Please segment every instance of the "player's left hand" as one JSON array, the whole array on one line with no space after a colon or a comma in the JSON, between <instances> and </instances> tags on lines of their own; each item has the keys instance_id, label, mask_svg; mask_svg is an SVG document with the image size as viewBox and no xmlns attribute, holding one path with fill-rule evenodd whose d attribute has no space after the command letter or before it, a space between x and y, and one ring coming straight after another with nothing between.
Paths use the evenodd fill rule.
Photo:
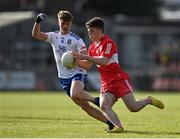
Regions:
<instances>
[{"instance_id":1,"label":"player's left hand","mask_svg":"<svg viewBox=\"0 0 180 139\"><path fill-rule=\"evenodd\" d=\"M43 13L39 13L37 16L35 21L38 23L42 22L43 21L47 18L47 15Z\"/></svg>"},{"instance_id":2,"label":"player's left hand","mask_svg":"<svg viewBox=\"0 0 180 139\"><path fill-rule=\"evenodd\" d=\"M74 51L72 51L72 54L74 58L78 58L78 52Z\"/></svg>"},{"instance_id":3,"label":"player's left hand","mask_svg":"<svg viewBox=\"0 0 180 139\"><path fill-rule=\"evenodd\" d=\"M72 51L72 56L73 54L74 58L81 60L86 60L86 55L85 55L81 53L75 52L77 51Z\"/></svg>"}]
</instances>

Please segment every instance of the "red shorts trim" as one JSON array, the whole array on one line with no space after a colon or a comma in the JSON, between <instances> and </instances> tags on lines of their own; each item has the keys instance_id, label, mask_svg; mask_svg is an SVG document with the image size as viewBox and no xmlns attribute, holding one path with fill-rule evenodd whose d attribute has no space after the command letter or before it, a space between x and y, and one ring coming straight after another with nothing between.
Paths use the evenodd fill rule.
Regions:
<instances>
[{"instance_id":1,"label":"red shorts trim","mask_svg":"<svg viewBox=\"0 0 180 139\"><path fill-rule=\"evenodd\" d=\"M103 85L102 86L101 91L99 92L104 93L109 92L113 94L118 98L122 97L127 94L133 92L132 86L130 85L129 80L124 79L122 80L114 80L111 82L107 84Z\"/></svg>"}]
</instances>

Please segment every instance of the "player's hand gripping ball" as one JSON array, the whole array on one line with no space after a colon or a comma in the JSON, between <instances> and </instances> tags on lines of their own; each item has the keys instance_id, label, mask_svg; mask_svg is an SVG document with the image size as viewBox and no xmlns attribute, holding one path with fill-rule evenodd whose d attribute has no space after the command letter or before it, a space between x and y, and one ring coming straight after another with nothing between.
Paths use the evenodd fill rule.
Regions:
<instances>
[{"instance_id":1,"label":"player's hand gripping ball","mask_svg":"<svg viewBox=\"0 0 180 139\"><path fill-rule=\"evenodd\" d=\"M72 69L76 67L76 63L75 60L76 60L73 56L71 51L68 51L64 53L61 58L61 62L64 66L65 67L69 69Z\"/></svg>"}]
</instances>

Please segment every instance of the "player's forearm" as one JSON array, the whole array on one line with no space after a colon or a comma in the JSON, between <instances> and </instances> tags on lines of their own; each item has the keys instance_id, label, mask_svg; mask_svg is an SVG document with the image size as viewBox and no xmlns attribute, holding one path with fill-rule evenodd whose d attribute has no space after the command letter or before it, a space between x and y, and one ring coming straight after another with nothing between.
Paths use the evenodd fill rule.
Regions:
<instances>
[{"instance_id":1,"label":"player's forearm","mask_svg":"<svg viewBox=\"0 0 180 139\"><path fill-rule=\"evenodd\" d=\"M89 70L92 66L94 64L86 60L77 60L76 62L78 66L87 70Z\"/></svg>"},{"instance_id":2,"label":"player's forearm","mask_svg":"<svg viewBox=\"0 0 180 139\"><path fill-rule=\"evenodd\" d=\"M89 61L96 64L101 65L106 65L108 61L109 60L105 57L99 57L95 58L97 57L93 57L86 55L84 55L84 58Z\"/></svg>"},{"instance_id":3,"label":"player's forearm","mask_svg":"<svg viewBox=\"0 0 180 139\"><path fill-rule=\"evenodd\" d=\"M32 30L32 37L38 39L38 37L40 33L40 24L35 22Z\"/></svg>"},{"instance_id":4,"label":"player's forearm","mask_svg":"<svg viewBox=\"0 0 180 139\"><path fill-rule=\"evenodd\" d=\"M109 59L105 57L101 56L103 57L92 57L88 55L79 53L79 54L76 52L72 52L73 56L78 59L83 60L87 60L91 62L92 63L100 65L106 65Z\"/></svg>"},{"instance_id":5,"label":"player's forearm","mask_svg":"<svg viewBox=\"0 0 180 139\"><path fill-rule=\"evenodd\" d=\"M40 23L35 23L32 30L32 37L39 40L43 40L43 41L47 40L48 36L43 32L41 32L40 27Z\"/></svg>"},{"instance_id":6,"label":"player's forearm","mask_svg":"<svg viewBox=\"0 0 180 139\"><path fill-rule=\"evenodd\" d=\"M45 33L41 32L40 27L40 23L46 19L47 15L43 13L39 13L41 14L38 14L35 20L35 21L32 31L32 37L39 40L47 40L48 37Z\"/></svg>"}]
</instances>

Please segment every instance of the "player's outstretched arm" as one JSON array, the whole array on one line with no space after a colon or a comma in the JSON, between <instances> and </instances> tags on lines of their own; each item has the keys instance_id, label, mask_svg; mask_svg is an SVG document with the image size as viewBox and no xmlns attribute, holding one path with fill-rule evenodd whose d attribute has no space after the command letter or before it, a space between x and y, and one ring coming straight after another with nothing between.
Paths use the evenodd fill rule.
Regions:
<instances>
[{"instance_id":1,"label":"player's outstretched arm","mask_svg":"<svg viewBox=\"0 0 180 139\"><path fill-rule=\"evenodd\" d=\"M86 60L92 63L94 63L100 65L106 65L108 63L109 59L108 58L103 56L101 57L92 57L84 54L78 53L73 51L72 53L75 58L78 59L82 60Z\"/></svg>"},{"instance_id":2,"label":"player's outstretched arm","mask_svg":"<svg viewBox=\"0 0 180 139\"><path fill-rule=\"evenodd\" d=\"M88 70L92 67L93 63L91 63L91 62L86 60L82 60L76 59L76 62L78 66L85 69L86 70Z\"/></svg>"},{"instance_id":3,"label":"player's outstretched arm","mask_svg":"<svg viewBox=\"0 0 180 139\"><path fill-rule=\"evenodd\" d=\"M93 63L89 61L82 59L79 57L78 56L78 52L74 51L72 51L73 56L76 58L76 64L80 67L85 69L88 70L92 67ZM81 54L87 55L87 50L83 51L79 53Z\"/></svg>"},{"instance_id":4,"label":"player's outstretched arm","mask_svg":"<svg viewBox=\"0 0 180 139\"><path fill-rule=\"evenodd\" d=\"M41 32L40 27L40 23L45 20L47 16L46 15L46 14L41 13L39 14L38 14L35 20L35 21L32 31L32 37L39 40L44 40L44 41L48 39L47 33L46 35L44 32Z\"/></svg>"}]
</instances>

